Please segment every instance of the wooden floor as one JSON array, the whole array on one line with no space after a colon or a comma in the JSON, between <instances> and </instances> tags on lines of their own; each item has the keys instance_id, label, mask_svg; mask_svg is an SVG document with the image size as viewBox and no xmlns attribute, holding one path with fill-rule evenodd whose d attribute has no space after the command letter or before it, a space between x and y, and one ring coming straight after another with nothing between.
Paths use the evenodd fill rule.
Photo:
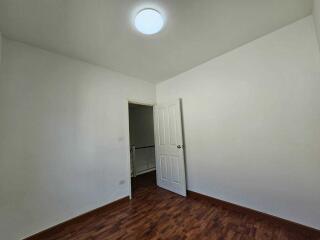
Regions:
<instances>
[{"instance_id":1,"label":"wooden floor","mask_svg":"<svg viewBox=\"0 0 320 240\"><path fill-rule=\"evenodd\" d=\"M140 190L147 189L150 187L155 187L156 185L156 172L154 171L141 175L136 176L138 177L132 178L131 177L132 189L134 196L135 194L140 192Z\"/></svg>"},{"instance_id":2,"label":"wooden floor","mask_svg":"<svg viewBox=\"0 0 320 240\"><path fill-rule=\"evenodd\" d=\"M224 209L223 207L214 205L208 201L181 197L175 194L159 188L154 185L154 174L150 173L145 176L146 182L143 177L137 178L134 182L134 199L130 202L124 202L105 212L100 212L90 218L67 227L42 239L49 240L114 240L118 239L135 240L148 240L152 239L165 240L180 240L184 239L205 240L209 239L214 240L296 240L320 240L320 236L311 238L302 233L276 224L263 219L258 219L252 216L248 216Z\"/></svg>"}]
</instances>

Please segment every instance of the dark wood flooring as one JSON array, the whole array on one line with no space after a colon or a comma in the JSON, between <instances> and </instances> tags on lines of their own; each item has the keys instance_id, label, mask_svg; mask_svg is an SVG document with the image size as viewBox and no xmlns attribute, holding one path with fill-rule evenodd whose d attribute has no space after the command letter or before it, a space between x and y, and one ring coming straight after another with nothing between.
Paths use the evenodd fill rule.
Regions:
<instances>
[{"instance_id":1,"label":"dark wood flooring","mask_svg":"<svg viewBox=\"0 0 320 240\"><path fill-rule=\"evenodd\" d=\"M135 193L139 193L139 190L146 188L148 189L150 187L155 187L156 185L156 171L154 171L141 175L136 176L138 177L132 178L131 179L131 183L133 195L134 197Z\"/></svg>"},{"instance_id":2,"label":"dark wood flooring","mask_svg":"<svg viewBox=\"0 0 320 240\"><path fill-rule=\"evenodd\" d=\"M111 208L104 211L100 211L92 216L74 224L70 224L48 236L41 238L41 233L36 239L55 240L118 240L122 239L131 240L209 240L320 240L320 236L311 237L303 233L272 222L267 219L263 219L229 210L204 199L184 198L155 186L155 173L151 173L139 177L133 180L134 196L132 201L122 201Z\"/></svg>"}]
</instances>

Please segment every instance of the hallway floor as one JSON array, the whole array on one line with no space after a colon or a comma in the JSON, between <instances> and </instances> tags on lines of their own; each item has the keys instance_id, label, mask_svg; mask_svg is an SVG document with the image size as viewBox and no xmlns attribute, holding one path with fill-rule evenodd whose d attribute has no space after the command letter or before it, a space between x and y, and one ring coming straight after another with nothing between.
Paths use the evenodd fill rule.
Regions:
<instances>
[{"instance_id":1,"label":"hallway floor","mask_svg":"<svg viewBox=\"0 0 320 240\"><path fill-rule=\"evenodd\" d=\"M156 171L152 171L141 175L139 175L134 178L131 178L132 189L134 198L135 193L139 193L139 190L142 189L142 190L147 188L150 187L156 187Z\"/></svg>"}]
</instances>

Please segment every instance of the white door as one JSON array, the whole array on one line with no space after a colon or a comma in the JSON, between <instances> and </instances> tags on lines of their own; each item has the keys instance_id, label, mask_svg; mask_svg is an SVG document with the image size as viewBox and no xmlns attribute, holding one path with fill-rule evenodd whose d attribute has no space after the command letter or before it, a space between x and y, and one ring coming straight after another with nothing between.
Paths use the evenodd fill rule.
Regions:
<instances>
[{"instance_id":1,"label":"white door","mask_svg":"<svg viewBox=\"0 0 320 240\"><path fill-rule=\"evenodd\" d=\"M157 104L154 108L154 117L155 139L156 160L157 180L157 185L163 188L181 195L186 196L185 162L184 159L183 143L181 113L181 108L179 100L166 104Z\"/></svg>"}]
</instances>

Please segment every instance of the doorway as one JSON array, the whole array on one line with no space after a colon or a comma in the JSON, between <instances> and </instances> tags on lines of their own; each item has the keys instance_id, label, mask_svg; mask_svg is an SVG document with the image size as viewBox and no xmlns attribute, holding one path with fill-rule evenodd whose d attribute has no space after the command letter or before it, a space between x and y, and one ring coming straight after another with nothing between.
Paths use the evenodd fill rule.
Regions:
<instances>
[{"instance_id":1,"label":"doorway","mask_svg":"<svg viewBox=\"0 0 320 240\"><path fill-rule=\"evenodd\" d=\"M129 130L130 152L131 178L131 188L133 198L136 192L142 189L151 188L156 186L156 161L155 150L154 127L153 106L129 103Z\"/></svg>"},{"instance_id":2,"label":"doorway","mask_svg":"<svg viewBox=\"0 0 320 240\"><path fill-rule=\"evenodd\" d=\"M160 103L153 105L142 104L134 102L127 102L128 118L128 129L127 142L130 146L131 152L128 147L127 157L129 165L128 174L130 180L129 191L130 199L138 189L148 190L144 188L156 187L157 186L186 197L187 190L186 177L186 167L185 160L182 113L182 99L178 99L170 102Z\"/></svg>"}]
</instances>

